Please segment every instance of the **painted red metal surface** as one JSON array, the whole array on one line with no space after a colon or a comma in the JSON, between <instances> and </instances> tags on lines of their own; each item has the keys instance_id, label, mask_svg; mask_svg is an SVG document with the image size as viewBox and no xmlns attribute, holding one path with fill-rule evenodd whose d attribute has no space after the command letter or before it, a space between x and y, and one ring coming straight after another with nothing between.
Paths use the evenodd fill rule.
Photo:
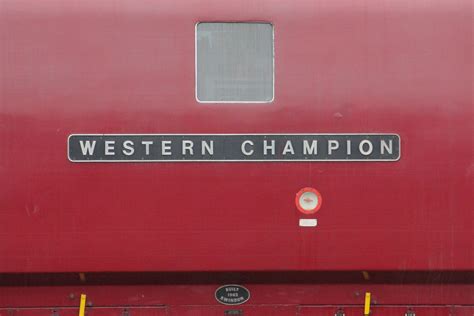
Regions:
<instances>
[{"instance_id":1,"label":"painted red metal surface","mask_svg":"<svg viewBox=\"0 0 474 316\"><path fill-rule=\"evenodd\" d=\"M441 316L452 316L458 314L454 314L455 309L451 307L441 306L427 306L425 307L409 308L413 311L418 315ZM337 309L333 307L306 306L298 308L298 316L314 316L333 315ZM370 315L377 316L406 316L406 312L410 309L406 306L402 307L394 306L386 307L372 307ZM345 316L359 316L363 315L363 308L360 306L355 307L351 306L352 307L342 307Z\"/></svg>"},{"instance_id":2,"label":"painted red metal surface","mask_svg":"<svg viewBox=\"0 0 474 316\"><path fill-rule=\"evenodd\" d=\"M87 308L87 315L94 316L114 315L118 316L129 315L145 316L178 315L207 316L238 315L240 314L225 314L226 311L242 311L242 315L270 315L274 316L283 315L314 316L323 316L334 315L336 311L340 310L344 311L344 316L360 316L362 308L361 306L340 307L336 306L285 306L281 305L267 306L248 306L244 308L238 308L230 309L223 306L198 306L163 307L153 307L131 308L126 306L119 308L108 307L92 308ZM56 311L55 315L68 316L77 315L77 308L33 308L29 309L0 309L0 316L35 316L52 315ZM453 307L439 306L409 308L417 314L415 315L432 316L472 316L474 310L469 307L451 306ZM401 307L391 306L375 308L370 315L397 316L404 316L409 309L408 307Z\"/></svg>"},{"instance_id":3,"label":"painted red metal surface","mask_svg":"<svg viewBox=\"0 0 474 316\"><path fill-rule=\"evenodd\" d=\"M100 308L88 308L87 313L91 316L103 316L108 315L121 316L125 315L150 316L175 315L188 316L207 316L238 315L252 315L256 316L267 315L277 316L286 315L311 316L332 316L339 308L336 306L325 307L317 306L276 306L250 306L243 308L230 309L222 306L193 306L167 307L156 307L134 308L125 307L117 308L106 307ZM77 309L73 308L61 308L57 309L45 308L33 308L31 309L10 309L0 310L0 316L36 316L53 315L68 316L77 315ZM430 316L472 316L473 310L460 307L447 307L437 306L435 307L421 307L412 309L417 315ZM408 309L407 307L381 307L374 310L371 315L396 316L404 316ZM362 307L342 307L345 316L361 316ZM226 311L234 311L234 314L225 314ZM242 311L242 314L236 314L237 311Z\"/></svg>"},{"instance_id":4,"label":"painted red metal surface","mask_svg":"<svg viewBox=\"0 0 474 316\"><path fill-rule=\"evenodd\" d=\"M364 305L364 292L371 292L374 308L381 306L401 306L452 305L474 305L472 300L473 286L465 284L457 285L450 284L438 285L368 284L359 283L355 284L244 284L251 293L251 298L245 305L238 305L243 308L248 305L259 306L282 305L286 304L298 306L303 305L328 305L340 306ZM87 301L92 302L92 306L155 306L159 305L176 306L194 305L209 306L225 306L218 304L213 294L220 284L188 285L149 285L117 286L105 285L91 286L86 284L81 286L0 287L0 307L12 307L25 308L37 306L62 307L79 306L79 297L81 293L87 294ZM238 306L226 306L230 309Z\"/></svg>"},{"instance_id":5,"label":"painted red metal surface","mask_svg":"<svg viewBox=\"0 0 474 316\"><path fill-rule=\"evenodd\" d=\"M22 287L0 288L0 316L6 315L11 316L7 311L14 311L14 316L52 315L53 309L63 316L77 314L80 293L87 293L87 315L122 315L125 308L130 315L225 315L224 311L239 310L245 315L310 315L333 316L337 310L343 310L346 316L363 315L364 291L371 291L373 298L370 315L403 316L410 309L418 316L472 316L474 307L465 305L472 296L472 285L448 285L428 286L406 285L371 285L363 284L341 285L265 285L249 284L248 286L253 295L250 302L240 306L229 306L219 305L213 298L213 293L218 285L170 286L106 286L46 287L26 288Z\"/></svg>"},{"instance_id":6,"label":"painted red metal surface","mask_svg":"<svg viewBox=\"0 0 474 316\"><path fill-rule=\"evenodd\" d=\"M86 308L87 316L109 316L113 315L118 316L127 316L131 315L136 316L163 316L170 315L169 311L166 307L162 306L136 307L122 306L124 307L108 307ZM34 308L12 308L0 309L0 316L41 316L45 315L52 316L78 316L78 308L71 307L59 308L50 307L48 308L40 308L36 307Z\"/></svg>"},{"instance_id":7,"label":"painted red metal surface","mask_svg":"<svg viewBox=\"0 0 474 316\"><path fill-rule=\"evenodd\" d=\"M472 188L473 173L472 140L472 108L471 1L351 1L202 1L193 5L186 1L4 1L0 8L1 73L0 124L0 272L119 271L316 270L472 270ZM402 158L396 163L145 163L74 164L68 161L66 153L67 136L73 133L321 133L375 132L399 133L402 143ZM271 21L275 29L275 101L271 104L198 104L194 97L194 26L197 21ZM298 227L299 214L294 205L295 193L306 186L318 188L325 200L315 229Z\"/></svg>"}]
</instances>

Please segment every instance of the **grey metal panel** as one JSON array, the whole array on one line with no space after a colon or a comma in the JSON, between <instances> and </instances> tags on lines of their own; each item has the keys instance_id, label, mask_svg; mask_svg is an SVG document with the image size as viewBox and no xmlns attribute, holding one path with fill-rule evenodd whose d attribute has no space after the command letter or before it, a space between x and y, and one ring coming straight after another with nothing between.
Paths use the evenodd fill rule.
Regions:
<instances>
[{"instance_id":1,"label":"grey metal panel","mask_svg":"<svg viewBox=\"0 0 474 316\"><path fill-rule=\"evenodd\" d=\"M274 94L273 27L270 23L199 23L196 27L196 98L200 102L272 102Z\"/></svg>"}]
</instances>

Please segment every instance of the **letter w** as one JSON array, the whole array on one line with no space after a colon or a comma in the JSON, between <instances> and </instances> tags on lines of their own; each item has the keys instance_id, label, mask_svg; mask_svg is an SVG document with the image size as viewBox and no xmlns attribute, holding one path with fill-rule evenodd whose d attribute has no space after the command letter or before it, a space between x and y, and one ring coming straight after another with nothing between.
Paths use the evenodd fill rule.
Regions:
<instances>
[{"instance_id":1,"label":"letter w","mask_svg":"<svg viewBox=\"0 0 474 316\"><path fill-rule=\"evenodd\" d=\"M87 155L93 155L96 143L96 141L92 141L92 144L91 141L85 141L85 143L84 145L84 141L80 141L80 145L81 147L82 153L84 156Z\"/></svg>"}]
</instances>

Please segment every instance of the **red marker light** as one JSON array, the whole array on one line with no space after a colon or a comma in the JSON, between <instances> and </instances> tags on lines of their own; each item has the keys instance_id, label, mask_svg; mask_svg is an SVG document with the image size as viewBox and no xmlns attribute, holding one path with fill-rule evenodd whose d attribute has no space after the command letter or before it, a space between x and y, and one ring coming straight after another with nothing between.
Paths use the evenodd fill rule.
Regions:
<instances>
[{"instance_id":1,"label":"red marker light","mask_svg":"<svg viewBox=\"0 0 474 316\"><path fill-rule=\"evenodd\" d=\"M320 193L316 189L307 187L302 189L296 194L295 203L299 211L305 214L313 214L317 212L320 208L322 203L322 198Z\"/></svg>"}]
</instances>

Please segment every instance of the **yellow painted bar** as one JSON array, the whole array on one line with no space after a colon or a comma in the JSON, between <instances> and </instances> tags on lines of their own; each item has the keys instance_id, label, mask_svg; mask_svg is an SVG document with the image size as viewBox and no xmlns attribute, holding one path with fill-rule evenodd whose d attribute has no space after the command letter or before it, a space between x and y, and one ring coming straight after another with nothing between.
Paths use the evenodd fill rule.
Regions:
<instances>
[{"instance_id":1,"label":"yellow painted bar","mask_svg":"<svg viewBox=\"0 0 474 316\"><path fill-rule=\"evenodd\" d=\"M365 297L364 311L364 315L366 316L370 314L370 308L371 298L371 294L370 292L366 292Z\"/></svg>"},{"instance_id":2,"label":"yellow painted bar","mask_svg":"<svg viewBox=\"0 0 474 316\"><path fill-rule=\"evenodd\" d=\"M80 316L84 316L85 314L86 297L86 295L85 294L81 294L80 300L79 315Z\"/></svg>"}]
</instances>

